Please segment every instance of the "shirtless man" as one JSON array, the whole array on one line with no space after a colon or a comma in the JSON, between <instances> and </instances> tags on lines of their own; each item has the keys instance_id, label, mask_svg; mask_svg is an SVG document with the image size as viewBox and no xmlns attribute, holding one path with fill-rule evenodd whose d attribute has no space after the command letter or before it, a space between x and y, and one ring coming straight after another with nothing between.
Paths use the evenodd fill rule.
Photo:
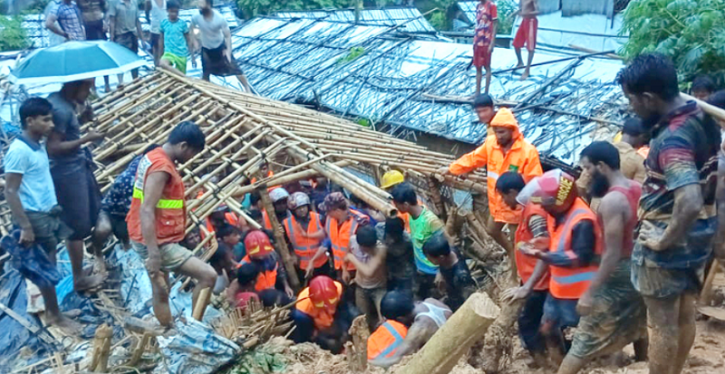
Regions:
<instances>
[{"instance_id":1,"label":"shirtless man","mask_svg":"<svg viewBox=\"0 0 725 374\"><path fill-rule=\"evenodd\" d=\"M452 315L452 311L444 304L430 297L421 302L414 302L412 298L408 293L397 291L391 291L386 294L381 303L381 313L386 319L398 321L408 327L407 334L403 342L391 357L379 357L369 362L373 365L386 368L397 364L405 356L418 352L447 320Z\"/></svg>"},{"instance_id":2,"label":"shirtless man","mask_svg":"<svg viewBox=\"0 0 725 374\"><path fill-rule=\"evenodd\" d=\"M514 39L513 44L518 61L517 67L524 67L521 51L525 44L528 51L528 59L525 70L520 79L525 80L529 77L531 64L533 60L536 43L536 39L538 26L538 21L536 17L538 13L538 9L536 0L520 0L520 8L518 14L522 19L520 26Z\"/></svg>"}]
</instances>

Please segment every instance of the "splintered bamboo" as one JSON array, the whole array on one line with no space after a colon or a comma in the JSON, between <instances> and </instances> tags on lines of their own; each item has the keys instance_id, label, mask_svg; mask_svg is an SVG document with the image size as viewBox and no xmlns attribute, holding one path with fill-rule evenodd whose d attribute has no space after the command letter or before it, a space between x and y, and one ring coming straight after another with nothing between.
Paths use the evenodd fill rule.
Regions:
<instances>
[{"instance_id":1,"label":"splintered bamboo","mask_svg":"<svg viewBox=\"0 0 725 374\"><path fill-rule=\"evenodd\" d=\"M429 194L432 201L437 211L438 215L442 220L447 221L447 214L440 191L439 184L434 178L427 178L427 182L429 189Z\"/></svg>"},{"instance_id":2,"label":"splintered bamboo","mask_svg":"<svg viewBox=\"0 0 725 374\"><path fill-rule=\"evenodd\" d=\"M287 275L290 282L290 286L295 290L299 290L300 284L292 257L286 243L285 234L280 222L277 218L275 210L266 187L266 185L262 185L258 190L262 204L272 225L273 232L277 248L282 256L283 262L287 271Z\"/></svg>"},{"instance_id":3,"label":"splintered bamboo","mask_svg":"<svg viewBox=\"0 0 725 374\"><path fill-rule=\"evenodd\" d=\"M498 316L500 311L498 307L485 293L478 292L470 296L466 301L446 322L411 360L395 372L395 374L448 374L462 356L466 353L474 343L481 339L490 325Z\"/></svg>"}]
</instances>

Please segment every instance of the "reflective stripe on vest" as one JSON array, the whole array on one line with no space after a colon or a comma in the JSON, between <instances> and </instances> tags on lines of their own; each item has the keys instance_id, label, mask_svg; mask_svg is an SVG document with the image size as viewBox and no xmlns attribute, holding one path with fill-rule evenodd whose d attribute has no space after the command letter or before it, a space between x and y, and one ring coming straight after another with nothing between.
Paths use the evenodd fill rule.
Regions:
<instances>
[{"instance_id":1,"label":"reflective stripe on vest","mask_svg":"<svg viewBox=\"0 0 725 374\"><path fill-rule=\"evenodd\" d=\"M315 244L309 245L301 245L298 241L297 233L295 229L297 221L291 214L284 222L284 226L287 232L290 241L293 247L295 254L300 260L300 268L304 269L315 254L320 245L321 240L318 240ZM322 230L319 218L319 216L310 211L310 219L307 232L309 235L310 228L314 228L315 232ZM325 256L320 256L316 262L315 267L322 267L326 261ZM311 241L308 239L304 241ZM310 251L315 250L314 253Z\"/></svg>"},{"instance_id":2,"label":"reflective stripe on vest","mask_svg":"<svg viewBox=\"0 0 725 374\"><path fill-rule=\"evenodd\" d=\"M164 209L182 209L184 205L184 200L160 199L157 204L155 208ZM143 204L144 198L144 194L142 190L134 187L132 197L140 200Z\"/></svg>"},{"instance_id":3,"label":"reflective stripe on vest","mask_svg":"<svg viewBox=\"0 0 725 374\"><path fill-rule=\"evenodd\" d=\"M334 235L331 229L331 223L334 218L328 217L326 224L326 230L329 236L332 249L334 266L335 269L341 269L342 267L344 256L346 251L349 251L349 240L352 235L354 235L359 225L358 221L354 215L362 215L359 213L351 210L349 220L352 220L349 228L348 237L348 242L344 246L335 242L339 241L340 233L340 223L336 221L336 229ZM354 265L350 264L348 266L348 270L355 270Z\"/></svg>"},{"instance_id":4,"label":"reflective stripe on vest","mask_svg":"<svg viewBox=\"0 0 725 374\"><path fill-rule=\"evenodd\" d=\"M382 356L384 357L388 357L395 353L398 347L403 343L404 339L398 332L390 323L386 321L382 326L393 336L395 340L385 349L381 352L376 357Z\"/></svg>"}]
</instances>

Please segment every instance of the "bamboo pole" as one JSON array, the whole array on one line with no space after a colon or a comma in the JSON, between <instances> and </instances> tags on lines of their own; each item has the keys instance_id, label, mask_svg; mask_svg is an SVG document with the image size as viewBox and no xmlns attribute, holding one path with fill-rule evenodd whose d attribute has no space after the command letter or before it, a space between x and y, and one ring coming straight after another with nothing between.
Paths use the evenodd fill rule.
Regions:
<instances>
[{"instance_id":1,"label":"bamboo pole","mask_svg":"<svg viewBox=\"0 0 725 374\"><path fill-rule=\"evenodd\" d=\"M287 246L284 231L278 219L267 189L266 185L262 184L257 190L260 196L264 208L272 225L273 231L278 249L282 257L283 262L287 271L287 275L290 282L290 286L295 290L299 289L300 285L293 259Z\"/></svg>"},{"instance_id":2,"label":"bamboo pole","mask_svg":"<svg viewBox=\"0 0 725 374\"><path fill-rule=\"evenodd\" d=\"M204 315L211 296L212 288L208 287L201 290L198 297L196 304L193 309L193 313L192 317L197 320L202 321Z\"/></svg>"},{"instance_id":3,"label":"bamboo pole","mask_svg":"<svg viewBox=\"0 0 725 374\"><path fill-rule=\"evenodd\" d=\"M725 129L725 110L695 98L685 93L679 93L685 100L697 102L698 105L704 112L718 120L718 124Z\"/></svg>"},{"instance_id":4,"label":"bamboo pole","mask_svg":"<svg viewBox=\"0 0 725 374\"><path fill-rule=\"evenodd\" d=\"M498 316L500 312L498 306L489 298L487 294L478 292L470 296L466 301L416 354L409 362L394 372L397 374L448 374L462 356L466 353L474 343L480 340L486 332L488 328Z\"/></svg>"},{"instance_id":5,"label":"bamboo pole","mask_svg":"<svg viewBox=\"0 0 725 374\"><path fill-rule=\"evenodd\" d=\"M437 211L438 215L443 221L447 221L447 213L445 207L439 187L439 183L434 178L430 177L426 179L428 185L430 197Z\"/></svg>"},{"instance_id":6,"label":"bamboo pole","mask_svg":"<svg viewBox=\"0 0 725 374\"><path fill-rule=\"evenodd\" d=\"M311 169L279 177L276 174L272 177L258 181L254 184L245 186L237 187L232 196L235 197L241 197L256 190L262 183L273 186L278 185L283 185L300 180L303 180L315 177L322 174L317 171L317 170ZM344 160L334 163L341 167L345 167L351 165L351 161Z\"/></svg>"}]
</instances>

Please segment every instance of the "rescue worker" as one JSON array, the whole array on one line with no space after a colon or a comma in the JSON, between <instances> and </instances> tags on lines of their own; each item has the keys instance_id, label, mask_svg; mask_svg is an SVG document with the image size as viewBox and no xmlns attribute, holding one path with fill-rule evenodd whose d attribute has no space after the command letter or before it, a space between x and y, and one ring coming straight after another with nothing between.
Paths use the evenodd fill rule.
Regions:
<instances>
[{"instance_id":1,"label":"rescue worker","mask_svg":"<svg viewBox=\"0 0 725 374\"><path fill-rule=\"evenodd\" d=\"M526 255L540 259L549 264L550 274L549 294L545 302L543 320L541 330L544 335L551 358L557 365L561 363L565 350L562 328L578 326L579 318L576 308L578 300L587 290L598 269L597 264L603 248L601 229L596 216L585 202L578 196L574 178L559 169L555 169L547 172L535 180L530 202L541 204L542 208L549 214L548 221L551 239L548 251L543 251L523 245L520 250Z\"/></svg>"},{"instance_id":2,"label":"rescue worker","mask_svg":"<svg viewBox=\"0 0 725 374\"><path fill-rule=\"evenodd\" d=\"M440 170L440 174L462 175L486 166L489 207L490 215L486 227L487 231L492 238L507 251L512 269L512 276L516 277L514 247L510 239L505 237L502 230L507 223L510 227L510 234L514 233L521 217L521 209L512 209L503 203L501 196L496 192L495 185L500 175L507 171L519 172L527 183L534 177L542 174L542 169L539 158L539 153L533 145L526 141L520 132L517 121L512 112L506 108L501 108L492 119L490 125L495 135L487 137L483 145L453 162L446 168Z\"/></svg>"},{"instance_id":3,"label":"rescue worker","mask_svg":"<svg viewBox=\"0 0 725 374\"><path fill-rule=\"evenodd\" d=\"M221 204L209 215L205 221L205 227L206 231L201 232L202 240L205 236L205 232L210 233L214 233L221 227L225 225L230 225L239 228L240 224L240 221L236 214L228 210L227 206L225 204Z\"/></svg>"},{"instance_id":4,"label":"rescue worker","mask_svg":"<svg viewBox=\"0 0 725 374\"><path fill-rule=\"evenodd\" d=\"M443 222L432 212L419 204L416 193L412 185L408 183L404 183L395 187L392 192L393 200L395 206L398 211L410 214L410 221L411 237L413 244L414 258L417 271L415 275L414 288L414 294L420 299L424 299L431 295L436 289L435 282L438 271L438 266L430 261L425 255L423 251L423 246L426 241L435 234L443 230L445 226Z\"/></svg>"},{"instance_id":5,"label":"rescue worker","mask_svg":"<svg viewBox=\"0 0 725 374\"><path fill-rule=\"evenodd\" d=\"M174 163L186 163L205 147L205 135L195 123L187 121L179 124L171 132L166 143L146 154L139 163L136 174L131 207L126 219L132 246L145 261L152 287L154 314L162 326L169 326L173 320L169 306L168 273L173 271L188 275L198 281L193 293L193 304L196 309L201 305L205 308L209 300L198 300L200 291L215 286L217 275L212 267L193 255L190 251L179 244L185 237L186 221L187 217L184 203L185 185Z\"/></svg>"},{"instance_id":6,"label":"rescue worker","mask_svg":"<svg viewBox=\"0 0 725 374\"><path fill-rule=\"evenodd\" d=\"M326 197L321 207L325 211L327 216L325 226L325 231L329 239L325 246L330 248L333 255L334 270L338 273L338 278L347 284L354 276L355 268L353 264L349 262L344 262L345 255L350 252L350 238L355 235L359 226L368 224L369 218L361 213L351 210L347 201L341 192L334 192Z\"/></svg>"},{"instance_id":7,"label":"rescue worker","mask_svg":"<svg viewBox=\"0 0 725 374\"><path fill-rule=\"evenodd\" d=\"M354 318L359 314L356 310L343 300L343 284L325 276L317 276L311 280L308 287L303 289L297 297L298 301L293 308L290 316L295 326L291 336L292 340L296 343L309 342L314 342L322 348L330 351L335 354L342 353L344 342L348 340L348 331Z\"/></svg>"},{"instance_id":8,"label":"rescue worker","mask_svg":"<svg viewBox=\"0 0 725 374\"><path fill-rule=\"evenodd\" d=\"M318 275L330 275L330 267L325 248L322 244L325 237L325 233L321 223L319 214L310 210L310 200L308 195L302 192L296 192L290 196L289 203L289 208L292 213L282 223L297 260L298 264L298 275L299 279L308 279Z\"/></svg>"},{"instance_id":9,"label":"rescue worker","mask_svg":"<svg viewBox=\"0 0 725 374\"><path fill-rule=\"evenodd\" d=\"M643 299L634 288L631 281L631 264L630 257L634 244L634 230L638 222L637 215L638 204L641 194L641 185L625 177L619 168L619 151L611 143L599 141L588 145L581 153L581 162L583 169L588 171L593 178L589 189L594 196L601 198L598 216L603 226L604 250L598 270L588 289L578 300L577 310L581 318L574 335L572 345L559 369L558 374L575 374L589 362L598 356L621 349L630 342L635 342L635 357L640 361L645 360L647 347L646 310Z\"/></svg>"},{"instance_id":10,"label":"rescue worker","mask_svg":"<svg viewBox=\"0 0 725 374\"><path fill-rule=\"evenodd\" d=\"M523 285L504 290L502 297L503 301L512 302L519 300L525 300L518 319L519 334L523 347L530 353L536 364L540 367L546 367L545 345L539 330L549 287L550 276L547 264L541 260L524 254L520 249L525 246L546 250L550 244L550 236L547 225L548 213L538 204L531 203L529 193L526 189L524 179L520 174L513 172L506 172L497 180L496 187L504 202L513 210L519 205L523 206L522 217L515 234L515 257L519 277ZM535 185L536 177L530 184Z\"/></svg>"},{"instance_id":11,"label":"rescue worker","mask_svg":"<svg viewBox=\"0 0 725 374\"><path fill-rule=\"evenodd\" d=\"M397 345L392 354L380 355L368 362L372 365L387 368L396 364L405 356L413 354L425 345L430 339L443 325L453 313L446 305L435 299L429 298L421 302L414 302L410 294L398 291L392 291L387 293L381 302L381 314L389 321L398 322L409 328L402 343Z\"/></svg>"},{"instance_id":12,"label":"rescue worker","mask_svg":"<svg viewBox=\"0 0 725 374\"><path fill-rule=\"evenodd\" d=\"M385 358L390 358L396 353L398 348L404 341L407 335L408 328L403 324L394 320L386 320L368 337L367 348L367 357L370 362L380 357Z\"/></svg>"},{"instance_id":13,"label":"rescue worker","mask_svg":"<svg viewBox=\"0 0 725 374\"><path fill-rule=\"evenodd\" d=\"M248 233L244 239L244 243L247 254L242 260L240 264L245 264L250 263L255 265L259 273L255 285L255 291L261 291L267 289L278 289L285 292L291 298L294 294L288 282L285 268L283 265L279 256L270 242L269 238L262 230L253 230Z\"/></svg>"},{"instance_id":14,"label":"rescue worker","mask_svg":"<svg viewBox=\"0 0 725 374\"><path fill-rule=\"evenodd\" d=\"M281 223L291 215L288 209L288 205L289 193L284 188L280 187L272 190L269 194L271 200L274 208L275 214L279 222ZM268 230L273 230L271 221L265 208L264 210L263 208L262 213L264 221L264 228Z\"/></svg>"}]
</instances>

